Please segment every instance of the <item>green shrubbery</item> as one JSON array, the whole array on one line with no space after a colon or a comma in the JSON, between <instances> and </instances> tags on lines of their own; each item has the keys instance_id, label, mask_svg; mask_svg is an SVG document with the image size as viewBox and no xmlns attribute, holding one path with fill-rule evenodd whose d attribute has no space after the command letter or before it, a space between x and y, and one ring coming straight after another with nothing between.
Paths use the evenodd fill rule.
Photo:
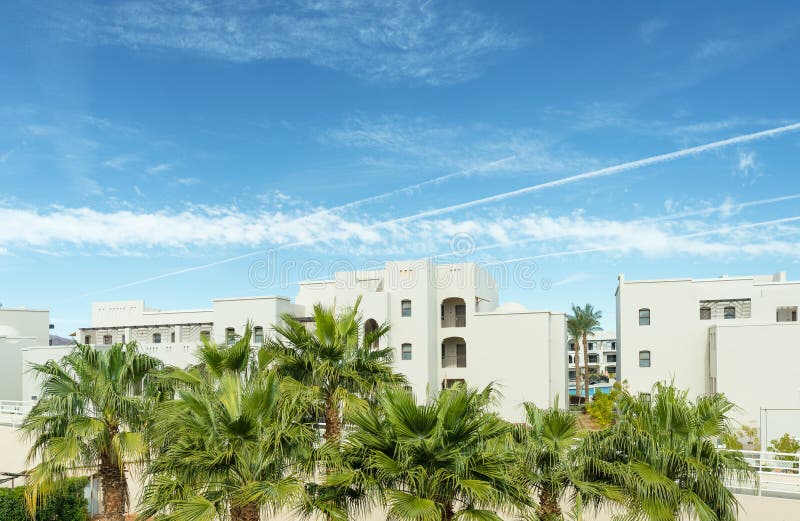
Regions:
<instances>
[{"instance_id":1,"label":"green shrubbery","mask_svg":"<svg viewBox=\"0 0 800 521\"><path fill-rule=\"evenodd\" d=\"M89 517L87 510L87 503L84 497L84 489L89 480L85 478L68 479L63 486L53 492L44 503L38 506L36 513L35 521L87 521ZM31 515L27 512L23 486L13 488L0 488L0 521L32 521Z\"/></svg>"}]
</instances>

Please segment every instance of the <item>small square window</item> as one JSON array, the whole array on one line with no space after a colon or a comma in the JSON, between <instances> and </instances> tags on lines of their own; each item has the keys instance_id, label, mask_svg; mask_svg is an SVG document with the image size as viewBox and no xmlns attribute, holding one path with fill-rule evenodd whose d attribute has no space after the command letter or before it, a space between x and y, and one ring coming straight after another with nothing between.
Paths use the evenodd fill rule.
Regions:
<instances>
[{"instance_id":1,"label":"small square window","mask_svg":"<svg viewBox=\"0 0 800 521\"><path fill-rule=\"evenodd\" d=\"M161 343L161 334L159 333L155 333L152 335L152 339L153 343Z\"/></svg>"},{"instance_id":2,"label":"small square window","mask_svg":"<svg viewBox=\"0 0 800 521\"><path fill-rule=\"evenodd\" d=\"M724 319L735 319L736 317L736 310L734 306L726 306L724 309Z\"/></svg>"},{"instance_id":3,"label":"small square window","mask_svg":"<svg viewBox=\"0 0 800 521\"><path fill-rule=\"evenodd\" d=\"M710 320L711 318L711 308L707 306L703 306L701 307L700 308L700 320Z\"/></svg>"}]
</instances>

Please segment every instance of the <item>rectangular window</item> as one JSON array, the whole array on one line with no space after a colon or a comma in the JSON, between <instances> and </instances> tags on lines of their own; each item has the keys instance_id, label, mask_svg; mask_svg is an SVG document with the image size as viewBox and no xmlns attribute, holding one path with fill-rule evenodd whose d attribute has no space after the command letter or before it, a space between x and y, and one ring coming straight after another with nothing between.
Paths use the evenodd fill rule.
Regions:
<instances>
[{"instance_id":1,"label":"rectangular window","mask_svg":"<svg viewBox=\"0 0 800 521\"><path fill-rule=\"evenodd\" d=\"M84 344L91 344L91 337L90 335L86 335L84 338Z\"/></svg>"},{"instance_id":2,"label":"rectangular window","mask_svg":"<svg viewBox=\"0 0 800 521\"><path fill-rule=\"evenodd\" d=\"M445 379L442 383L442 388L445 389L449 389L453 387L458 384L465 384L465 380L463 379Z\"/></svg>"},{"instance_id":3,"label":"rectangular window","mask_svg":"<svg viewBox=\"0 0 800 521\"><path fill-rule=\"evenodd\" d=\"M574 370L569 370L569 374L568 372L569 378L571 380L575 380L576 378L576 371Z\"/></svg>"},{"instance_id":4,"label":"rectangular window","mask_svg":"<svg viewBox=\"0 0 800 521\"><path fill-rule=\"evenodd\" d=\"M569 342L568 346L568 350L574 352L575 350L575 346L574 342Z\"/></svg>"},{"instance_id":5,"label":"rectangular window","mask_svg":"<svg viewBox=\"0 0 800 521\"><path fill-rule=\"evenodd\" d=\"M176 341L176 334L174 331L170 333L170 342L173 343Z\"/></svg>"},{"instance_id":6,"label":"rectangular window","mask_svg":"<svg viewBox=\"0 0 800 521\"><path fill-rule=\"evenodd\" d=\"M777 322L797 322L797 312L798 310L797 306L783 306L777 308L776 316Z\"/></svg>"},{"instance_id":7,"label":"rectangular window","mask_svg":"<svg viewBox=\"0 0 800 521\"><path fill-rule=\"evenodd\" d=\"M594 364L598 363L598 355L596 354L589 354L588 359L588 360L590 364Z\"/></svg>"},{"instance_id":8,"label":"rectangular window","mask_svg":"<svg viewBox=\"0 0 800 521\"><path fill-rule=\"evenodd\" d=\"M236 341L235 329L233 328L226 328L225 333L226 331L226 337L225 335L227 345L232 346Z\"/></svg>"},{"instance_id":9,"label":"rectangular window","mask_svg":"<svg viewBox=\"0 0 800 521\"><path fill-rule=\"evenodd\" d=\"M650 309L644 308L643 308L639 310L639 325L641 326L650 325Z\"/></svg>"},{"instance_id":10,"label":"rectangular window","mask_svg":"<svg viewBox=\"0 0 800 521\"><path fill-rule=\"evenodd\" d=\"M103 344L108 345L112 344L113 342L112 335L104 335L103 338Z\"/></svg>"},{"instance_id":11,"label":"rectangular window","mask_svg":"<svg viewBox=\"0 0 800 521\"><path fill-rule=\"evenodd\" d=\"M412 358L412 345L408 343L404 343L401 347L401 359L404 360L411 360Z\"/></svg>"},{"instance_id":12,"label":"rectangular window","mask_svg":"<svg viewBox=\"0 0 800 521\"><path fill-rule=\"evenodd\" d=\"M588 350L594 350L595 348L595 343L593 342L588 342Z\"/></svg>"},{"instance_id":13,"label":"rectangular window","mask_svg":"<svg viewBox=\"0 0 800 521\"><path fill-rule=\"evenodd\" d=\"M640 351L639 354L639 367L650 367L651 365L651 355L650 351Z\"/></svg>"},{"instance_id":14,"label":"rectangular window","mask_svg":"<svg viewBox=\"0 0 800 521\"><path fill-rule=\"evenodd\" d=\"M253 342L257 344L263 344L264 340L264 337L263 328L259 326L258 326L253 329Z\"/></svg>"},{"instance_id":15,"label":"rectangular window","mask_svg":"<svg viewBox=\"0 0 800 521\"><path fill-rule=\"evenodd\" d=\"M617 356L615 355L608 355L607 358L606 362L609 363L615 363L617 360Z\"/></svg>"},{"instance_id":16,"label":"rectangular window","mask_svg":"<svg viewBox=\"0 0 800 521\"><path fill-rule=\"evenodd\" d=\"M159 333L154 333L152 337L153 344L154 343L161 343L161 334Z\"/></svg>"},{"instance_id":17,"label":"rectangular window","mask_svg":"<svg viewBox=\"0 0 800 521\"><path fill-rule=\"evenodd\" d=\"M736 317L736 308L733 306L725 306L724 311L724 319L735 319Z\"/></svg>"},{"instance_id":18,"label":"rectangular window","mask_svg":"<svg viewBox=\"0 0 800 521\"><path fill-rule=\"evenodd\" d=\"M401 302L401 316L404 317L411 317L412 308L411 305L411 301L409 300L404 300L402 301Z\"/></svg>"},{"instance_id":19,"label":"rectangular window","mask_svg":"<svg viewBox=\"0 0 800 521\"><path fill-rule=\"evenodd\" d=\"M704 307L700 307L700 320L710 320L711 318L711 308L706 306L702 306Z\"/></svg>"}]
</instances>

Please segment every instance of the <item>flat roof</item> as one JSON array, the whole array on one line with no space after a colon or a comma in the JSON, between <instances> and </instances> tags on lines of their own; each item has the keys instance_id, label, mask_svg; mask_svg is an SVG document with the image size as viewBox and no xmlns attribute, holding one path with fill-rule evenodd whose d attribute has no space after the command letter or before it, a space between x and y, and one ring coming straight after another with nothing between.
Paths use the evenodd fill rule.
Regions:
<instances>
[{"instance_id":1,"label":"flat roof","mask_svg":"<svg viewBox=\"0 0 800 521\"><path fill-rule=\"evenodd\" d=\"M275 295L270 296L261 296L239 297L234 297L216 298L212 299L213 302L226 301L254 300L271 300L273 299L278 300L282 300L291 301L290 297Z\"/></svg>"}]
</instances>

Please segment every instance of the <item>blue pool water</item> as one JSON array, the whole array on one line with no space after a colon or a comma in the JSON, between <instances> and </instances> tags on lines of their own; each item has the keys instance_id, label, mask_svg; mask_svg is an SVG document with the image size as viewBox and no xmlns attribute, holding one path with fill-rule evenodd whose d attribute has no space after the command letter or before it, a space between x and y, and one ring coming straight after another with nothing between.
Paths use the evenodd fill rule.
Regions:
<instances>
[{"instance_id":1,"label":"blue pool water","mask_svg":"<svg viewBox=\"0 0 800 521\"><path fill-rule=\"evenodd\" d=\"M590 397L594 396L596 392L599 392L607 394L612 390L612 385L608 384L610 385L606 385L590 387L589 392ZM570 387L569 392L570 396L576 395L576 391L574 387Z\"/></svg>"}]
</instances>

